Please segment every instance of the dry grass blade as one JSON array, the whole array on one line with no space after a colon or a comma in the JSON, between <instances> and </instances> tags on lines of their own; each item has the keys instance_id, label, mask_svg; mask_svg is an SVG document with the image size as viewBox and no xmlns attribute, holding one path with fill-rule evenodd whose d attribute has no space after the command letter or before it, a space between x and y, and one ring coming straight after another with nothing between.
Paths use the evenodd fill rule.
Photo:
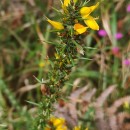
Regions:
<instances>
[{"instance_id":1,"label":"dry grass blade","mask_svg":"<svg viewBox=\"0 0 130 130\"><path fill-rule=\"evenodd\" d=\"M113 115L109 118L109 122L111 130L118 130L118 128L117 119L115 115Z\"/></svg>"},{"instance_id":2,"label":"dry grass blade","mask_svg":"<svg viewBox=\"0 0 130 130\"><path fill-rule=\"evenodd\" d=\"M16 93L18 93L22 94L26 92L31 91L33 89L35 89L39 86L41 85L38 83L34 85L28 85L23 87L19 89L18 89Z\"/></svg>"},{"instance_id":3,"label":"dry grass blade","mask_svg":"<svg viewBox=\"0 0 130 130\"><path fill-rule=\"evenodd\" d=\"M116 87L116 85L113 85L109 87L97 98L97 101L96 101L99 106L102 106L105 101L106 101L108 96L113 92Z\"/></svg>"},{"instance_id":4,"label":"dry grass blade","mask_svg":"<svg viewBox=\"0 0 130 130\"><path fill-rule=\"evenodd\" d=\"M78 98L80 95L81 94L87 90L88 88L88 86L84 86L86 87L80 88L75 91L70 95L69 99L73 100L78 99Z\"/></svg>"},{"instance_id":5,"label":"dry grass blade","mask_svg":"<svg viewBox=\"0 0 130 130\"><path fill-rule=\"evenodd\" d=\"M102 14L102 18L103 26L107 33L110 41L111 41L112 44L113 42L113 38L110 28L110 23L109 25L110 20L109 13L108 12L104 12L106 13Z\"/></svg>"},{"instance_id":6,"label":"dry grass blade","mask_svg":"<svg viewBox=\"0 0 130 130\"><path fill-rule=\"evenodd\" d=\"M82 99L83 101L90 102L92 98L96 92L96 89L95 88L89 91L84 94L83 93Z\"/></svg>"},{"instance_id":7,"label":"dry grass blade","mask_svg":"<svg viewBox=\"0 0 130 130\"><path fill-rule=\"evenodd\" d=\"M115 11L118 11L122 6L125 1L126 0L119 0L115 8Z\"/></svg>"},{"instance_id":8,"label":"dry grass blade","mask_svg":"<svg viewBox=\"0 0 130 130\"><path fill-rule=\"evenodd\" d=\"M104 115L105 117L104 112L104 111L102 107L95 107L95 114L96 128L99 130L110 130L108 126L108 124L107 120L104 119Z\"/></svg>"},{"instance_id":9,"label":"dry grass blade","mask_svg":"<svg viewBox=\"0 0 130 130\"><path fill-rule=\"evenodd\" d=\"M116 113L117 109L126 102L130 103L130 96L126 96L128 97L124 97L119 99L114 102L112 106L107 109L107 112L111 114L112 114Z\"/></svg>"}]
</instances>

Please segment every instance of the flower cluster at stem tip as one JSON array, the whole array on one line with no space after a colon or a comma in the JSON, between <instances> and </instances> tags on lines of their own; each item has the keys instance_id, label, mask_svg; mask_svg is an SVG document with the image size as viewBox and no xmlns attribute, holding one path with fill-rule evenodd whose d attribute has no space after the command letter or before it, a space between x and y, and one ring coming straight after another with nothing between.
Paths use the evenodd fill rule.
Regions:
<instances>
[{"instance_id":1,"label":"flower cluster at stem tip","mask_svg":"<svg viewBox=\"0 0 130 130\"><path fill-rule=\"evenodd\" d=\"M64 118L60 118L52 117L50 119L50 123L52 123L52 124L55 129L56 130L68 130L68 129L66 125L65 119ZM81 130L81 127L80 126L76 126L72 129L75 130ZM52 130L49 126L44 129L46 130ZM88 130L88 128L84 129L87 130Z\"/></svg>"},{"instance_id":2,"label":"flower cluster at stem tip","mask_svg":"<svg viewBox=\"0 0 130 130\"><path fill-rule=\"evenodd\" d=\"M80 4L82 5L80 7L78 3L79 1L80 0L64 0L64 3L63 1L62 6L63 12L60 13L64 16L63 17L61 22L54 21L47 18L47 20L55 29L60 30L64 30L67 24L67 20L69 19L68 15L70 10L68 10L72 7L75 11L75 15L76 13L75 18L77 18L72 21L74 21L73 24L73 30L74 30L76 35L82 34L82 33L86 32L88 28L92 29L93 30L99 30L99 27L96 21L97 18L92 17L91 14L99 5L99 2L96 4L92 6L88 7L84 6L84 4ZM77 5L78 4L78 7Z\"/></svg>"}]
</instances>

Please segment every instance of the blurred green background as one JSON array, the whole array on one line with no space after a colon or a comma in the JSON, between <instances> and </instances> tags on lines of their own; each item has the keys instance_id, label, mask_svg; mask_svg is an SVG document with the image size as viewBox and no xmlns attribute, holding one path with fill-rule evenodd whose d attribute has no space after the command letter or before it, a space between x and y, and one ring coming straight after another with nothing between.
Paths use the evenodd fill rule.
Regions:
<instances>
[{"instance_id":1,"label":"blurred green background","mask_svg":"<svg viewBox=\"0 0 130 130\"><path fill-rule=\"evenodd\" d=\"M56 34L51 32L51 26L45 21L44 15L52 19L57 20L58 18L57 14L52 8L52 6L58 9L61 7L60 0L0 0L0 130L8 129L9 130L32 130L33 118L31 117L35 117L37 113L37 109L35 105L30 104L26 101L39 102L42 95L40 91L40 85L34 77L34 76L41 80L45 78L47 73L49 70L48 68L49 64L47 60L46 61L47 56L52 57L55 51L54 45L49 44L45 41L51 41L56 42L57 38ZM100 31L88 31L84 39L86 48L85 49L85 56L87 57L82 56L78 64L74 69L70 79L63 91L70 95L78 88L83 88L86 84L90 90L95 88L97 90L95 95L94 100L107 88L112 85L117 85L116 94L110 98L109 105L115 100L129 95L130 93L129 86L130 88L130 18L130 11L129 6L130 2L127 0L103 0L105 1L100 1L100 5L96 12L95 17L99 16L97 21L100 26ZM95 4L98 1L92 0L88 4L88 6ZM77 107L78 111L82 111L81 107ZM83 121L79 119L81 122Z\"/></svg>"}]
</instances>

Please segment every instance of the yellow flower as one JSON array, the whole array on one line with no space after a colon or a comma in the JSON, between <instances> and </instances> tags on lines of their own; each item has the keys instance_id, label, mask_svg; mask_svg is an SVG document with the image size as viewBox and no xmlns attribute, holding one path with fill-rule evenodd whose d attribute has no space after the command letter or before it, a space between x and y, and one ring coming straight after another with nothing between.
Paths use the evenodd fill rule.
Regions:
<instances>
[{"instance_id":1,"label":"yellow flower","mask_svg":"<svg viewBox=\"0 0 130 130\"><path fill-rule=\"evenodd\" d=\"M56 53L54 54L56 59L60 59L60 55Z\"/></svg>"},{"instance_id":2,"label":"yellow flower","mask_svg":"<svg viewBox=\"0 0 130 130\"><path fill-rule=\"evenodd\" d=\"M64 4L63 5L67 7L70 3L70 0L64 0ZM74 0L74 3L78 2L76 1L78 0Z\"/></svg>"},{"instance_id":3,"label":"yellow flower","mask_svg":"<svg viewBox=\"0 0 130 130\"><path fill-rule=\"evenodd\" d=\"M85 21L84 19L85 24L90 28L94 30L99 30L99 27L97 23L93 17L89 15Z\"/></svg>"},{"instance_id":4,"label":"yellow flower","mask_svg":"<svg viewBox=\"0 0 130 130\"><path fill-rule=\"evenodd\" d=\"M53 124L55 127L62 125L64 125L65 121L63 118L58 118L52 117L50 120Z\"/></svg>"},{"instance_id":5,"label":"yellow flower","mask_svg":"<svg viewBox=\"0 0 130 130\"><path fill-rule=\"evenodd\" d=\"M64 28L63 24L59 22L53 21L47 18L47 21L56 29L60 30L64 29Z\"/></svg>"},{"instance_id":6,"label":"yellow flower","mask_svg":"<svg viewBox=\"0 0 130 130\"><path fill-rule=\"evenodd\" d=\"M64 4L62 5L67 6L70 4L70 0L64 0Z\"/></svg>"},{"instance_id":7,"label":"yellow flower","mask_svg":"<svg viewBox=\"0 0 130 130\"><path fill-rule=\"evenodd\" d=\"M94 11L99 5L99 1L96 5L88 7L83 7L80 9L80 13L83 19L84 17L84 19L87 18L90 14L90 13Z\"/></svg>"},{"instance_id":8,"label":"yellow flower","mask_svg":"<svg viewBox=\"0 0 130 130\"><path fill-rule=\"evenodd\" d=\"M126 100L124 103L124 107L125 109L129 109L130 107L128 102Z\"/></svg>"},{"instance_id":9,"label":"yellow flower","mask_svg":"<svg viewBox=\"0 0 130 130\"><path fill-rule=\"evenodd\" d=\"M41 68L45 66L45 64L42 60L39 64L40 69Z\"/></svg>"},{"instance_id":10,"label":"yellow flower","mask_svg":"<svg viewBox=\"0 0 130 130\"><path fill-rule=\"evenodd\" d=\"M56 129L57 130L67 130L67 127L63 125L59 125Z\"/></svg>"},{"instance_id":11,"label":"yellow flower","mask_svg":"<svg viewBox=\"0 0 130 130\"><path fill-rule=\"evenodd\" d=\"M68 11L66 7L70 4L70 0L64 0L64 2L62 6L63 11L67 14L68 14ZM74 0L74 3L78 2L76 1L78 0Z\"/></svg>"},{"instance_id":12,"label":"yellow flower","mask_svg":"<svg viewBox=\"0 0 130 130\"><path fill-rule=\"evenodd\" d=\"M82 17L83 18L86 25L90 28L94 30L99 30L99 27L94 18L91 16L90 15L99 5L99 1L96 5L88 7L83 7L80 9L80 13Z\"/></svg>"},{"instance_id":13,"label":"yellow flower","mask_svg":"<svg viewBox=\"0 0 130 130\"><path fill-rule=\"evenodd\" d=\"M81 34L85 32L87 28L88 27L85 27L82 25L78 23L74 25L74 30L78 33L76 34Z\"/></svg>"}]
</instances>

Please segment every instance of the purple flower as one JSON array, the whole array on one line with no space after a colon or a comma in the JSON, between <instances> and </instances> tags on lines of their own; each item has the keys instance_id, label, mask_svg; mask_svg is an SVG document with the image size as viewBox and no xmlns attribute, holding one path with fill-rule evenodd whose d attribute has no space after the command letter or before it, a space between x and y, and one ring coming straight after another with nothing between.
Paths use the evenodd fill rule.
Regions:
<instances>
[{"instance_id":1,"label":"purple flower","mask_svg":"<svg viewBox=\"0 0 130 130\"><path fill-rule=\"evenodd\" d=\"M118 40L122 38L123 36L123 34L119 32L115 34L115 38Z\"/></svg>"},{"instance_id":2,"label":"purple flower","mask_svg":"<svg viewBox=\"0 0 130 130\"><path fill-rule=\"evenodd\" d=\"M126 10L128 11L126 12L130 12L130 4L129 3Z\"/></svg>"},{"instance_id":3,"label":"purple flower","mask_svg":"<svg viewBox=\"0 0 130 130\"><path fill-rule=\"evenodd\" d=\"M125 59L123 62L124 65L126 66L130 66L130 59Z\"/></svg>"},{"instance_id":4,"label":"purple flower","mask_svg":"<svg viewBox=\"0 0 130 130\"><path fill-rule=\"evenodd\" d=\"M102 37L105 37L107 34L105 30L103 29L102 29L98 31L98 35Z\"/></svg>"},{"instance_id":5,"label":"purple flower","mask_svg":"<svg viewBox=\"0 0 130 130\"><path fill-rule=\"evenodd\" d=\"M119 52L119 47L113 47L112 50L113 54L118 54Z\"/></svg>"}]
</instances>

